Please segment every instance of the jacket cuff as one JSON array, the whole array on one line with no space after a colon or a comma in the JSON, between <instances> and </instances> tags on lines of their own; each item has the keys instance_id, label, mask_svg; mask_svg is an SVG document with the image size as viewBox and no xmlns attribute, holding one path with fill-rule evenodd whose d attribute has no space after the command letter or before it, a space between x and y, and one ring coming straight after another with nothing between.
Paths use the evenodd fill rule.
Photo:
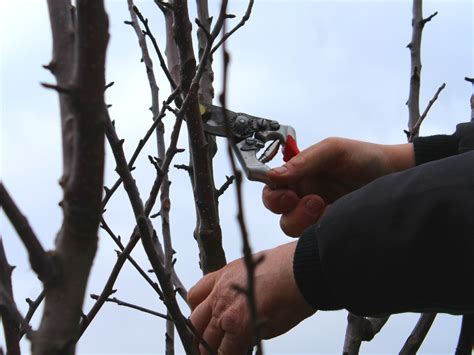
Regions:
<instances>
[{"instance_id":1,"label":"jacket cuff","mask_svg":"<svg viewBox=\"0 0 474 355\"><path fill-rule=\"evenodd\" d=\"M343 308L334 296L326 279L323 274L319 251L318 240L316 233L317 226L312 226L305 231L299 239L295 252L293 262L293 270L296 283L301 293L308 304L319 310L335 310Z\"/></svg>"},{"instance_id":2,"label":"jacket cuff","mask_svg":"<svg viewBox=\"0 0 474 355\"><path fill-rule=\"evenodd\" d=\"M428 162L444 158L458 154L458 138L454 135L433 135L435 136L421 137L415 137L414 142L415 159L416 165L420 165Z\"/></svg>"}]
</instances>

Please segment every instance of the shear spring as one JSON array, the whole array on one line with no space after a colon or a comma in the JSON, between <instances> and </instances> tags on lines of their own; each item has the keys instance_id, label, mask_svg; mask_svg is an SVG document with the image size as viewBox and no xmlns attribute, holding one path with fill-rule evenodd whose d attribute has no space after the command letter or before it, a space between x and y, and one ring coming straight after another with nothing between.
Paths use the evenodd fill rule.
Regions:
<instances>
[{"instance_id":1,"label":"shear spring","mask_svg":"<svg viewBox=\"0 0 474 355\"><path fill-rule=\"evenodd\" d=\"M274 140L266 149L258 159L261 163L265 163L269 162L274 158L278 151L280 146L280 144L279 140Z\"/></svg>"}]
</instances>

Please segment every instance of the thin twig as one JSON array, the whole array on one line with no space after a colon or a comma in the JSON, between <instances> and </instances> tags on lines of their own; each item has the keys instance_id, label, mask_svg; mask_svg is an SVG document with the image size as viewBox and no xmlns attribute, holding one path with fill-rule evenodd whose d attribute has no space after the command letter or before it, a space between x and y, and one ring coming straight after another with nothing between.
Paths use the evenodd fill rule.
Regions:
<instances>
[{"instance_id":1,"label":"thin twig","mask_svg":"<svg viewBox=\"0 0 474 355\"><path fill-rule=\"evenodd\" d=\"M444 88L447 86L444 82L438 89L433 97L429 102L423 113L416 122L412 129L410 133L409 142L413 142L413 139L418 135L420 127L427 115L432 106L436 101L438 99L439 95Z\"/></svg>"},{"instance_id":2,"label":"thin twig","mask_svg":"<svg viewBox=\"0 0 474 355\"><path fill-rule=\"evenodd\" d=\"M39 240L29 224L28 220L20 211L2 183L0 181L0 206L2 206L8 218L17 232L20 238L28 252L29 260L32 268L37 274L40 279L45 283L50 283L56 278L57 272L51 259L42 246Z\"/></svg>"},{"instance_id":3,"label":"thin twig","mask_svg":"<svg viewBox=\"0 0 474 355\"><path fill-rule=\"evenodd\" d=\"M129 198L133 210L143 246L150 262L162 288L164 298L164 302L173 319L184 348L186 352L191 354L195 352L193 344L193 337L186 324L185 319L181 311L177 302L172 281L172 276L171 272L166 272L153 243L153 234L150 220L140 197L138 189L134 180L128 168L124 154L122 145L109 118L105 123L105 127L106 135L115 158L117 166L116 170L122 178L125 190Z\"/></svg>"},{"instance_id":4,"label":"thin twig","mask_svg":"<svg viewBox=\"0 0 474 355\"><path fill-rule=\"evenodd\" d=\"M140 239L140 235L136 226L125 248L119 256L107 281L99 298L87 315L81 322L78 340L80 338L103 305L112 292L114 284L128 256L134 248ZM166 157L161 166L161 171L167 171L176 151L176 147L182 123L182 114L176 120L171 137L170 145ZM162 183L162 175L158 175L154 182L148 199L145 205L145 211L146 215L149 215L155 203L157 195ZM178 291L186 292L184 288L178 287ZM176 276L173 280L177 281ZM187 299L186 295L183 299Z\"/></svg>"},{"instance_id":5,"label":"thin twig","mask_svg":"<svg viewBox=\"0 0 474 355\"><path fill-rule=\"evenodd\" d=\"M224 194L225 192L235 180L235 176L233 175L231 176L226 176L226 180L222 186L216 191L216 198L218 198Z\"/></svg>"},{"instance_id":6,"label":"thin twig","mask_svg":"<svg viewBox=\"0 0 474 355\"><path fill-rule=\"evenodd\" d=\"M151 314L164 319L169 320L171 319L166 315L162 313L151 310L134 304L123 301L115 297L112 298L108 298L107 297L106 302L116 303L115 304L140 311L146 313ZM90 297L95 300L99 299L100 296L99 296L95 294L91 294Z\"/></svg>"},{"instance_id":7,"label":"thin twig","mask_svg":"<svg viewBox=\"0 0 474 355\"><path fill-rule=\"evenodd\" d=\"M211 51L211 54L214 54L215 51L231 36L239 29L245 25L245 24L249 19L251 15L252 9L254 4L254 0L250 0L246 11L240 22L230 31L224 34L222 37L213 48Z\"/></svg>"},{"instance_id":8,"label":"thin twig","mask_svg":"<svg viewBox=\"0 0 474 355\"><path fill-rule=\"evenodd\" d=\"M166 154L166 150L164 141L164 126L161 122L156 128L157 145L158 155L158 159L150 159L155 166L158 176L162 175L161 194L160 200L161 204L160 214L162 223L162 230L164 245L164 270L166 274L170 275L173 284L173 273L174 267L172 260L174 251L172 247L169 220L170 199L169 198L169 183L167 171L162 171L159 165L165 158ZM161 66L173 89L177 86L167 67L156 40L151 31L148 24L148 19L145 19L136 6L132 6L135 17L130 11L133 25L136 30L140 28L136 17L141 21L145 28L144 35L149 37L158 56ZM138 32L137 32L143 57L147 66L147 73L151 94L153 99L151 109L154 115L159 109L157 100L159 93L153 69L153 64L148 52L146 44ZM166 345L166 354L174 354L174 323L169 309L166 325L165 343ZM152 239L158 255L162 249L155 232ZM133 2L129 0L129 9ZM164 108L168 109L169 103Z\"/></svg>"},{"instance_id":9,"label":"thin twig","mask_svg":"<svg viewBox=\"0 0 474 355\"><path fill-rule=\"evenodd\" d=\"M233 173L235 177L235 184L238 207L238 213L237 217L239 224L243 245L243 253L247 276L247 282L246 287L243 291L246 296L250 311L252 332L254 337L254 344L256 344L256 354L259 355L263 354L260 332L261 323L258 317L256 302L255 285L254 277L256 268L263 259L258 260L254 260L251 248L244 215L244 210L241 185L242 183L242 172L238 170L232 150L232 139L228 139L227 150L231 164ZM228 68L230 57L226 49L226 45L224 41L223 46L223 61L224 65L223 76L223 90L220 96L220 102L224 112L226 112L226 93ZM222 5L225 13L225 0ZM229 132L230 128L227 123L226 128ZM228 137L233 137L229 133ZM224 31L226 26L224 22Z\"/></svg>"},{"instance_id":10,"label":"thin twig","mask_svg":"<svg viewBox=\"0 0 474 355\"><path fill-rule=\"evenodd\" d=\"M201 58L209 41L213 41L211 31L212 18L209 14L209 9L208 0L196 0L197 13L198 17L194 20L198 26L197 34L198 44L198 57ZM205 64L205 71L199 83L199 90L198 94L200 102L206 104L211 104L214 97L214 89L213 85L214 75L212 64L213 59L212 54L207 57ZM213 147L215 146L215 138L206 134L206 138ZM211 159L217 148L216 147L213 153L210 149Z\"/></svg>"},{"instance_id":11,"label":"thin twig","mask_svg":"<svg viewBox=\"0 0 474 355\"><path fill-rule=\"evenodd\" d=\"M149 276L140 266L133 258L131 255L126 255L127 260L132 264L139 273L155 291L160 297L163 297L162 291L160 289L157 283L152 280ZM125 248L122 243L119 237L115 235L106 222L102 216L101 223L101 228L107 232L107 233L117 245L121 249L118 253L119 258L123 252Z\"/></svg>"},{"instance_id":12,"label":"thin twig","mask_svg":"<svg viewBox=\"0 0 474 355\"><path fill-rule=\"evenodd\" d=\"M179 94L179 87L169 96L163 105L161 110L157 117L148 129L144 137L140 140L131 157L128 163L129 170L132 170L135 162L144 147L149 139L155 131L162 118L166 116L165 112L166 110L165 106L170 104ZM102 202L102 207L105 208L105 207L112 196L121 184L122 182L121 178L118 178L111 188L106 188L105 190L106 192Z\"/></svg>"},{"instance_id":13,"label":"thin twig","mask_svg":"<svg viewBox=\"0 0 474 355\"><path fill-rule=\"evenodd\" d=\"M44 299L45 294L44 289L37 297L34 301L26 297L26 301L29 307L28 311L25 317L25 322L30 323L33 316L37 309ZM25 333L25 329L21 329L20 334L20 338L22 338Z\"/></svg>"},{"instance_id":14,"label":"thin twig","mask_svg":"<svg viewBox=\"0 0 474 355\"><path fill-rule=\"evenodd\" d=\"M144 35L149 37L151 41L157 55L159 59L160 65L172 88L174 90L178 87L170 72L167 66L164 58L159 47L155 37L149 28L148 19L145 19L137 7L137 6L133 5L132 9L138 18L145 28L145 31L142 32L136 20L132 15L132 24L136 31L138 30L137 34L139 37L139 33L143 33ZM142 48L142 54L143 52L143 46Z\"/></svg>"}]
</instances>

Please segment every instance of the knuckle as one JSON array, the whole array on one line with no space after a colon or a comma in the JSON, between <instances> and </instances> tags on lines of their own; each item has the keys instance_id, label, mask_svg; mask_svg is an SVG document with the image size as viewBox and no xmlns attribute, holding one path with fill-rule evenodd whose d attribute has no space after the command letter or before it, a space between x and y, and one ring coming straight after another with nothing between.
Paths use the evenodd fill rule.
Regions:
<instances>
[{"instance_id":1,"label":"knuckle","mask_svg":"<svg viewBox=\"0 0 474 355\"><path fill-rule=\"evenodd\" d=\"M227 333L233 334L237 334L242 333L245 328L244 323L244 314L246 313L241 311L243 310L238 310L234 308L231 308L226 310L226 311L222 316L220 320L220 327Z\"/></svg>"}]
</instances>

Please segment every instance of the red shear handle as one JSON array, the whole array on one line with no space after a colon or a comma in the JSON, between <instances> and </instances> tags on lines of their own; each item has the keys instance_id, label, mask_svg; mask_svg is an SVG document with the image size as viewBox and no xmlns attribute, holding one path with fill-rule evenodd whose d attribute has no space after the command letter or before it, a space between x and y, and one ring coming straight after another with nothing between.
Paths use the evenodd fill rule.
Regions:
<instances>
[{"instance_id":1,"label":"red shear handle","mask_svg":"<svg viewBox=\"0 0 474 355\"><path fill-rule=\"evenodd\" d=\"M300 151L297 146L296 140L290 135L288 135L287 138L286 143L283 149L283 158L284 162L288 161L296 155L299 154Z\"/></svg>"}]
</instances>

